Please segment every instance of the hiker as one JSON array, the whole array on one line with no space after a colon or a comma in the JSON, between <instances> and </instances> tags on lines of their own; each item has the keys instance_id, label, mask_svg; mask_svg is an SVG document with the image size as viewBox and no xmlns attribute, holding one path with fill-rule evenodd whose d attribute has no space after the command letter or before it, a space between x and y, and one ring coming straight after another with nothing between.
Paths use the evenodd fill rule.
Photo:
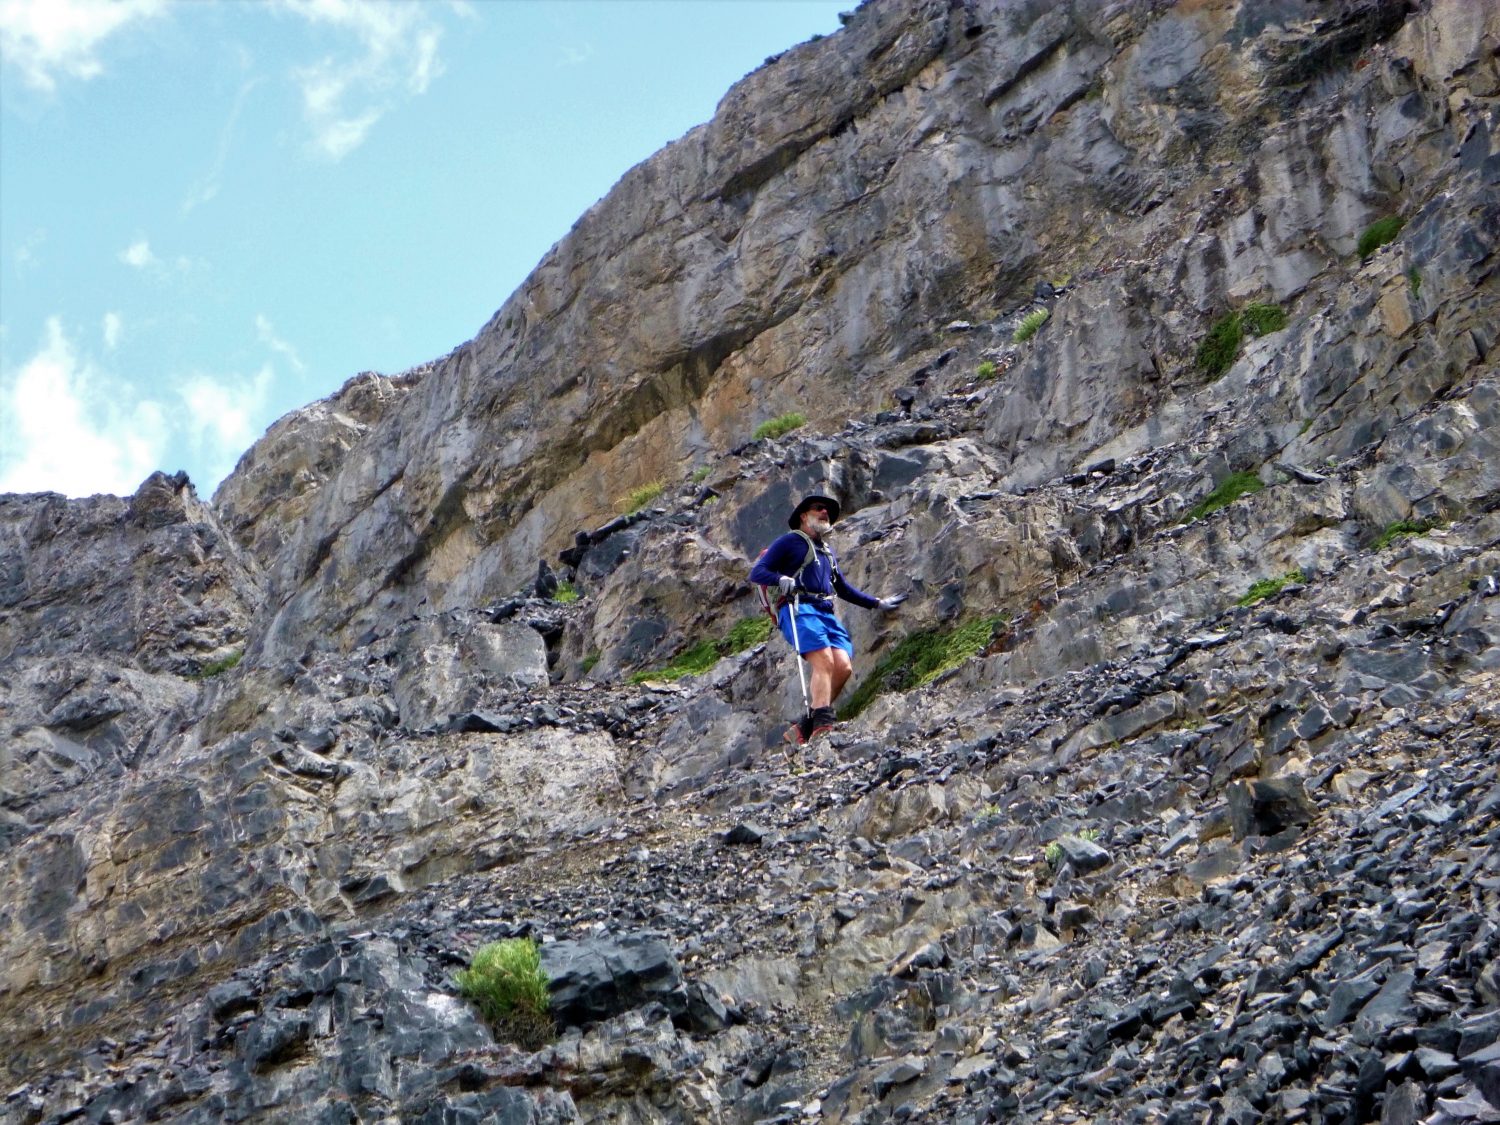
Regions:
<instances>
[{"instance_id":1,"label":"hiker","mask_svg":"<svg viewBox=\"0 0 1500 1125\"><path fill-rule=\"evenodd\" d=\"M792 531L777 538L762 554L750 572L752 583L777 590L777 619L783 635L806 664L811 683L803 682L805 714L784 733L784 741L799 745L832 730L835 719L834 703L852 674L852 639L834 614L833 594L859 607L893 610L907 598L905 594L879 599L855 588L844 579L825 538L840 515L839 501L823 495L808 495L794 508L787 522Z\"/></svg>"}]
</instances>

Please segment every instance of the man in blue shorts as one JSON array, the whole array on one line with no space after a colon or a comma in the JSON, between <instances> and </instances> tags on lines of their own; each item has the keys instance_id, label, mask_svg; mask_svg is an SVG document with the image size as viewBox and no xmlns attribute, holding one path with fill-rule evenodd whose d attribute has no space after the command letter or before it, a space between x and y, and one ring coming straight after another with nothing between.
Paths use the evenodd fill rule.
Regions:
<instances>
[{"instance_id":1,"label":"man in blue shorts","mask_svg":"<svg viewBox=\"0 0 1500 1125\"><path fill-rule=\"evenodd\" d=\"M809 495L798 504L787 521L791 531L775 540L759 558L749 576L754 584L778 588L778 620L783 636L796 647L809 670L810 713L786 730L784 741L801 744L831 730L835 720L834 702L852 675L853 642L834 613L833 595L863 608L895 609L905 600L906 594L880 599L856 589L843 578L833 555L824 540L841 513L839 502L827 496ZM794 604L796 613L794 642L792 620Z\"/></svg>"}]
</instances>

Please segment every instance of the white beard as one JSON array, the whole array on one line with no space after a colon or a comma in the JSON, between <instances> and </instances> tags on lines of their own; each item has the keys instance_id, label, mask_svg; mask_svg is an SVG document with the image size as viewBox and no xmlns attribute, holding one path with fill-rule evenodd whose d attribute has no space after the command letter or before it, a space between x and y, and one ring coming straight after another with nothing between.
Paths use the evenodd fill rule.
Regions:
<instances>
[{"instance_id":1,"label":"white beard","mask_svg":"<svg viewBox=\"0 0 1500 1125\"><path fill-rule=\"evenodd\" d=\"M832 526L826 517L816 516L808 520L808 530L820 539L831 532Z\"/></svg>"}]
</instances>

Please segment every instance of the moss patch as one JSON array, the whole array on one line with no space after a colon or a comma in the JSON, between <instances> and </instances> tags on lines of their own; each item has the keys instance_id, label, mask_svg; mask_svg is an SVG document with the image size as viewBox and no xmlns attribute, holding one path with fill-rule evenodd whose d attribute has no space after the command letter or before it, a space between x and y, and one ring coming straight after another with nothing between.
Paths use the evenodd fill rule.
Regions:
<instances>
[{"instance_id":1,"label":"moss patch","mask_svg":"<svg viewBox=\"0 0 1500 1125\"><path fill-rule=\"evenodd\" d=\"M722 658L740 652L764 641L769 637L773 624L768 616L762 615L739 619L726 636L716 641L703 640L682 653L665 667L638 672L630 675L630 683L640 683L650 681L672 681L691 675L697 675L707 671Z\"/></svg>"},{"instance_id":2,"label":"moss patch","mask_svg":"<svg viewBox=\"0 0 1500 1125\"><path fill-rule=\"evenodd\" d=\"M1377 551L1403 539L1422 535L1438 526L1438 520L1399 520L1391 523L1385 528L1375 542L1374 547Z\"/></svg>"},{"instance_id":3,"label":"moss patch","mask_svg":"<svg viewBox=\"0 0 1500 1125\"><path fill-rule=\"evenodd\" d=\"M1186 523L1203 518L1229 505L1242 496L1255 493L1264 489L1265 485L1256 474L1247 472L1233 473L1218 484L1209 495L1186 513L1181 522Z\"/></svg>"},{"instance_id":4,"label":"moss patch","mask_svg":"<svg viewBox=\"0 0 1500 1125\"><path fill-rule=\"evenodd\" d=\"M1283 329L1288 321L1287 314L1280 306L1267 303L1251 303L1242 309L1228 313L1213 324L1198 349L1195 358L1197 365L1210 380L1217 379L1227 372L1237 357L1246 335L1259 336Z\"/></svg>"},{"instance_id":5,"label":"moss patch","mask_svg":"<svg viewBox=\"0 0 1500 1125\"><path fill-rule=\"evenodd\" d=\"M916 633L901 641L862 682L840 711L840 718L849 719L861 713L877 695L890 691L906 691L924 685L982 651L990 644L996 629L1006 621L1003 614L977 618L950 630L935 630Z\"/></svg>"},{"instance_id":6,"label":"moss patch","mask_svg":"<svg viewBox=\"0 0 1500 1125\"><path fill-rule=\"evenodd\" d=\"M1281 576L1258 580L1252 585L1247 593L1236 602L1237 606L1248 607L1279 592L1289 584L1305 582L1305 577L1300 570L1292 570Z\"/></svg>"}]
</instances>

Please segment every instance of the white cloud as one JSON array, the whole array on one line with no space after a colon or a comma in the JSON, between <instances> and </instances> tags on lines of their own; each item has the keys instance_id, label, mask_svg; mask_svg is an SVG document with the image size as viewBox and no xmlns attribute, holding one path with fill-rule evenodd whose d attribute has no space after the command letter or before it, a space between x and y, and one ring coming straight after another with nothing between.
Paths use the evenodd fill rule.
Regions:
<instances>
[{"instance_id":1,"label":"white cloud","mask_svg":"<svg viewBox=\"0 0 1500 1125\"><path fill-rule=\"evenodd\" d=\"M15 268L18 275L23 274L38 263L38 250L46 242L47 234L46 229L35 229L29 233L14 253Z\"/></svg>"},{"instance_id":2,"label":"white cloud","mask_svg":"<svg viewBox=\"0 0 1500 1125\"><path fill-rule=\"evenodd\" d=\"M0 492L57 491L74 497L103 492L127 495L160 465L167 435L165 418L159 406L152 402L129 403L133 396L121 384L76 351L56 317L48 319L42 348L13 375L0 371L0 473Z\"/></svg>"},{"instance_id":3,"label":"white cloud","mask_svg":"<svg viewBox=\"0 0 1500 1125\"><path fill-rule=\"evenodd\" d=\"M354 36L356 53L343 57L328 56L295 72L302 89L305 118L313 133L313 150L336 162L362 143L376 123L391 108L400 92L420 96L443 71L438 52L442 30L432 19L433 7L415 3L390 3L377 0L281 0L281 7L314 24L324 25Z\"/></svg>"},{"instance_id":4,"label":"white cloud","mask_svg":"<svg viewBox=\"0 0 1500 1125\"><path fill-rule=\"evenodd\" d=\"M0 492L57 491L73 497L104 493L130 495L152 471L188 464L199 494L208 494L233 467L241 454L260 434L275 372L268 363L252 376L195 373L152 397L144 397L128 380L81 353L56 316L48 319L40 349L17 370L0 369ZM110 333L111 313L105 316L106 336Z\"/></svg>"},{"instance_id":5,"label":"white cloud","mask_svg":"<svg viewBox=\"0 0 1500 1125\"><path fill-rule=\"evenodd\" d=\"M96 54L103 41L133 22L158 15L166 9L166 0L0 0L0 58L19 69L24 84L51 94L62 76L88 81L102 73L103 67Z\"/></svg>"},{"instance_id":6,"label":"white cloud","mask_svg":"<svg viewBox=\"0 0 1500 1125\"><path fill-rule=\"evenodd\" d=\"M248 81L240 87L227 120L220 133L213 162L207 173L191 187L182 204L182 211L187 214L197 206L213 200L219 194L224 170L239 118L250 92L263 81L257 78Z\"/></svg>"},{"instance_id":7,"label":"white cloud","mask_svg":"<svg viewBox=\"0 0 1500 1125\"><path fill-rule=\"evenodd\" d=\"M122 318L118 313L111 311L104 315L102 323L102 333L104 344L107 350L113 350L117 347L120 340L123 326Z\"/></svg>"},{"instance_id":8,"label":"white cloud","mask_svg":"<svg viewBox=\"0 0 1500 1125\"><path fill-rule=\"evenodd\" d=\"M300 373L305 371L305 365L294 347L279 337L269 319L262 314L256 314L255 325L258 339L272 351L284 356L293 370Z\"/></svg>"},{"instance_id":9,"label":"white cloud","mask_svg":"<svg viewBox=\"0 0 1500 1125\"><path fill-rule=\"evenodd\" d=\"M151 249L146 239L139 239L117 255L120 261L135 268L144 269L160 263Z\"/></svg>"},{"instance_id":10,"label":"white cloud","mask_svg":"<svg viewBox=\"0 0 1500 1125\"><path fill-rule=\"evenodd\" d=\"M187 439L202 463L207 464L208 488L214 488L231 471L241 455L260 435L264 427L262 419L274 372L267 363L254 377L195 375L178 391L187 412L184 424Z\"/></svg>"}]
</instances>

